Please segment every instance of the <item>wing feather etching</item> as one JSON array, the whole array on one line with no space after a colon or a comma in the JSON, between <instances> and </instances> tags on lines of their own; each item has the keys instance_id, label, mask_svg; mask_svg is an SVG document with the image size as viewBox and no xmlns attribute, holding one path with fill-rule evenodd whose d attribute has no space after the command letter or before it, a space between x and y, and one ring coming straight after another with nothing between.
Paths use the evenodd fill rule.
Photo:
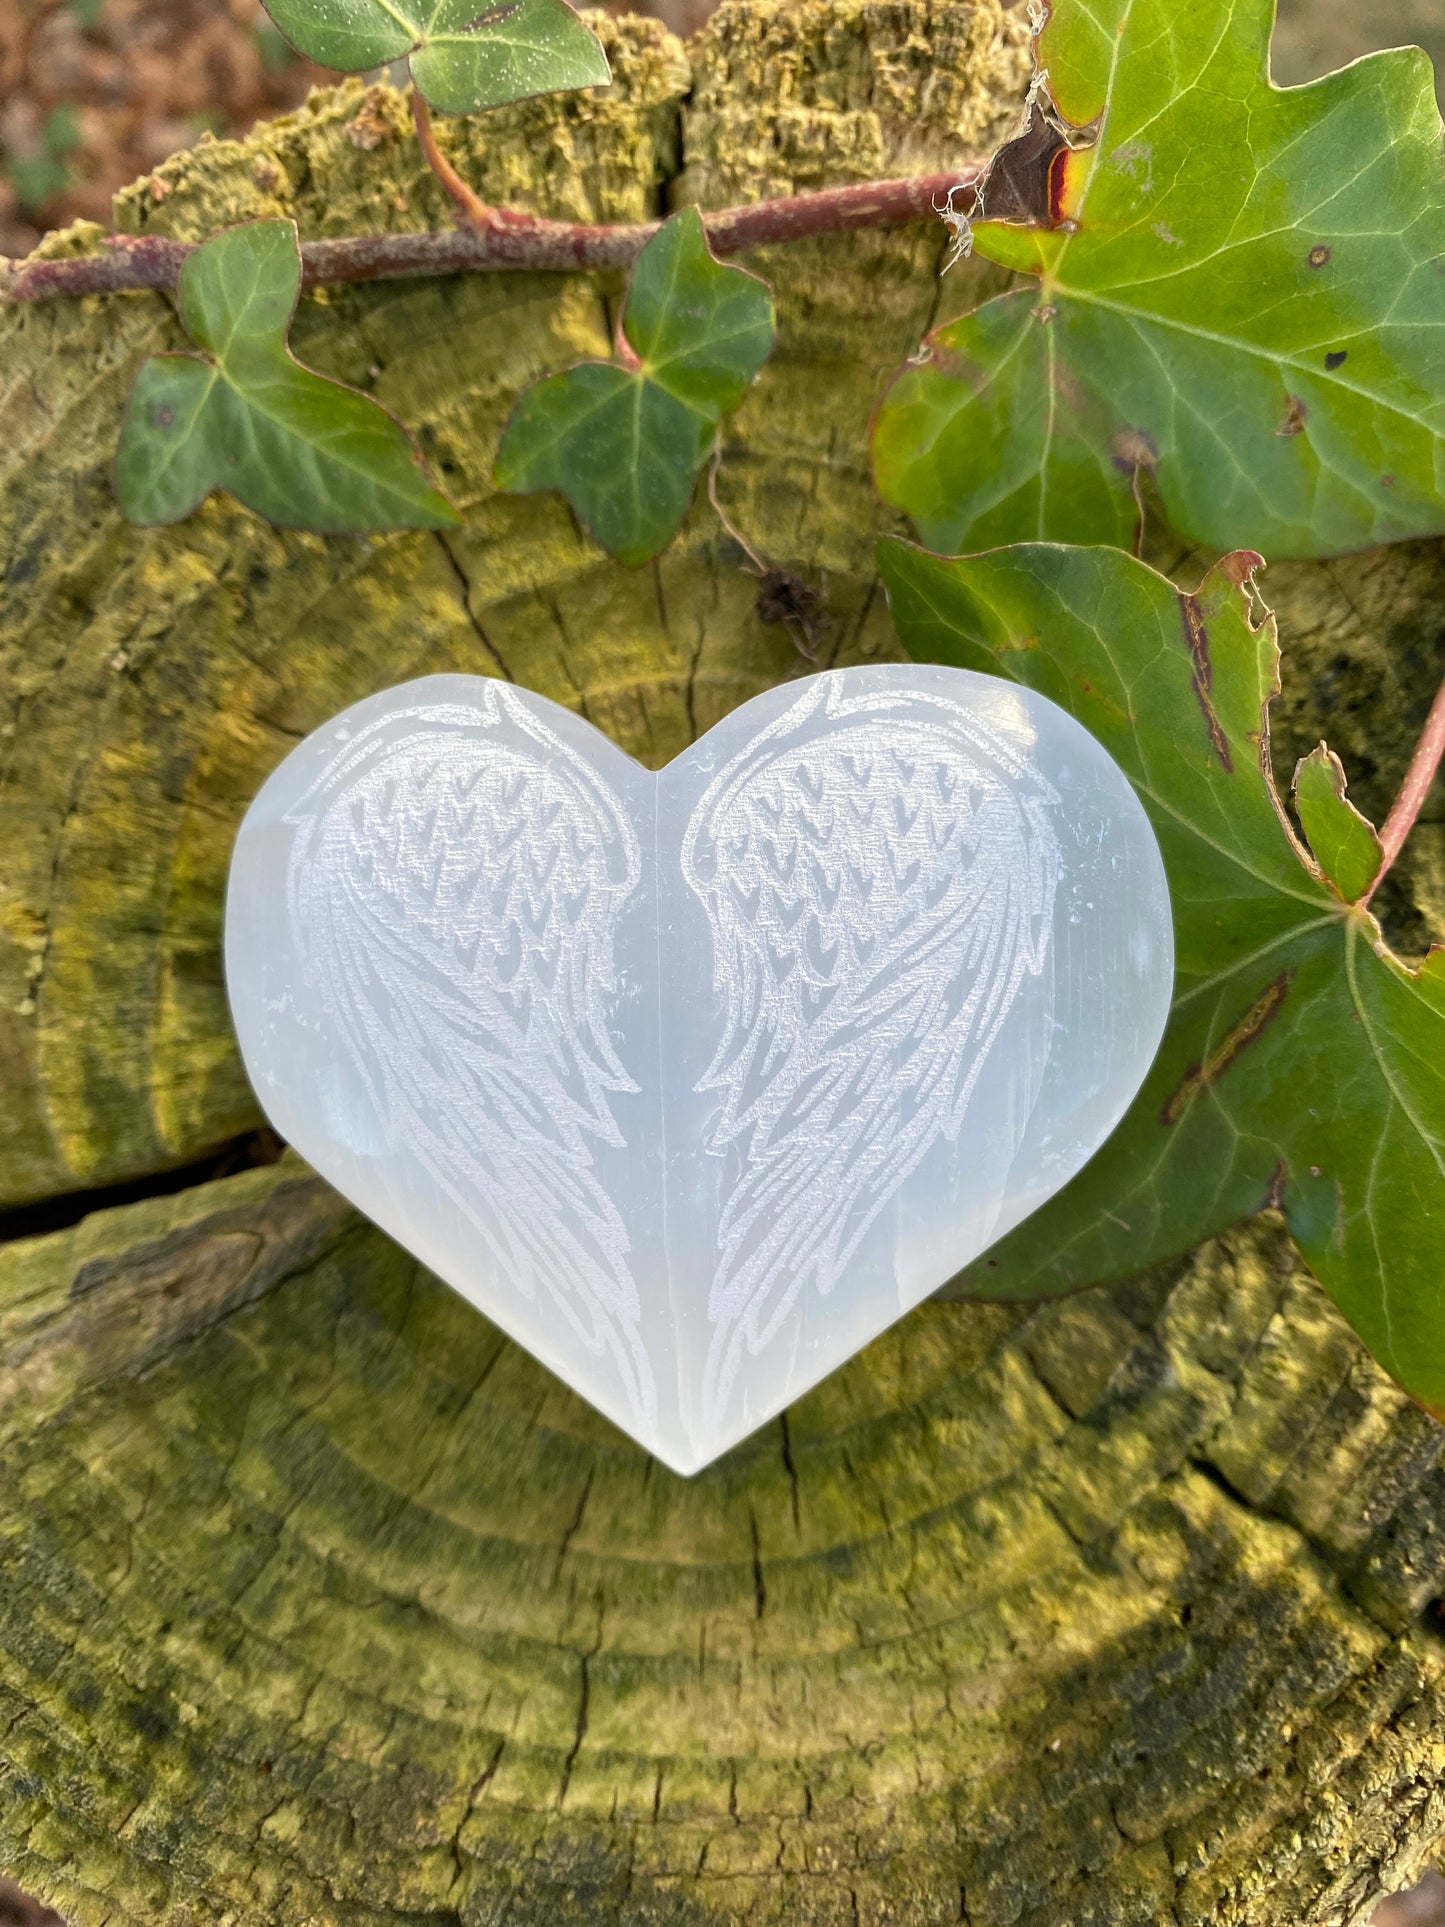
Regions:
<instances>
[{"instance_id":1,"label":"wing feather etching","mask_svg":"<svg viewBox=\"0 0 1445 1927\"><path fill-rule=\"evenodd\" d=\"M297 828L288 871L288 903L293 939L390 1141L413 1154L474 1229L502 1275L528 1298L545 1297L594 1355L611 1357L639 1426L652 1424L657 1403L623 1219L595 1171L595 1146L624 1143L609 1099L637 1088L616 1056L606 1016L615 985L614 936L620 910L640 882L639 843L621 804L595 770L499 684L470 704L427 705L357 733L289 817Z\"/></svg>"},{"instance_id":2,"label":"wing feather etching","mask_svg":"<svg viewBox=\"0 0 1445 1927\"><path fill-rule=\"evenodd\" d=\"M702 1394L709 1417L720 1422L744 1355L768 1347L809 1283L827 1295L884 1208L937 1142L957 1139L980 1071L1027 975L1043 972L1061 860L1051 818L1057 798L1024 753L973 714L943 696L884 689L850 699L822 678L718 774L691 818L683 843L684 877L706 906L713 936L715 989L726 1013L724 1034L698 1090L721 1095L707 1145L736 1171L724 1200L708 1308L712 1331ZM1016 1142L1043 1068L1037 1062L1013 1109Z\"/></svg>"}]
</instances>

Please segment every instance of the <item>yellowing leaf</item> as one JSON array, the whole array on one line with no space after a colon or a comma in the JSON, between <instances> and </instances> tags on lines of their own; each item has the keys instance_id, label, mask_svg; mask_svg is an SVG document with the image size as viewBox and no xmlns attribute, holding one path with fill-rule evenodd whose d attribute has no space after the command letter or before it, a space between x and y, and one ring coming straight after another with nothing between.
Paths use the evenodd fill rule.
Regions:
<instances>
[{"instance_id":1,"label":"yellowing leaf","mask_svg":"<svg viewBox=\"0 0 1445 1927\"><path fill-rule=\"evenodd\" d=\"M1445 529L1445 166L1430 64L1417 49L1381 53L1300 89L1279 90L1267 78L1273 0L1053 0L1037 52L1061 117L1091 147L1056 160L1053 207L1036 226L983 219L974 230L977 251L1032 278L936 334L897 378L876 421L873 459L883 496L908 513L927 545L948 552L1032 539L1133 544L1140 478L1151 475L1171 523L1201 544L1316 557Z\"/></svg>"}]
</instances>

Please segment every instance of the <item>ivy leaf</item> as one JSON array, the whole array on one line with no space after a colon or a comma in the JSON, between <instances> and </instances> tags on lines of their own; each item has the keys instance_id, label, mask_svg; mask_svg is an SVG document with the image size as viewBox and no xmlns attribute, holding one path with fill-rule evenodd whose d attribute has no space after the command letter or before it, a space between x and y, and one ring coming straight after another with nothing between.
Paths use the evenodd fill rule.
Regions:
<instances>
[{"instance_id":1,"label":"ivy leaf","mask_svg":"<svg viewBox=\"0 0 1445 1927\"><path fill-rule=\"evenodd\" d=\"M213 489L223 488L273 523L325 533L453 526L462 518L430 482L411 436L380 404L299 365L286 346L302 268L294 222L271 219L225 230L191 254L182 267L179 292L180 317L201 353L167 353L149 359L139 371L128 402L115 467L116 493L127 519L145 525L177 521L192 512Z\"/></svg>"},{"instance_id":2,"label":"ivy leaf","mask_svg":"<svg viewBox=\"0 0 1445 1927\"><path fill-rule=\"evenodd\" d=\"M1347 799L1345 773L1338 758L1322 743L1297 767L1294 786L1296 808L1310 847L1324 875L1348 904L1361 901L1378 875L1384 858L1381 842L1372 825Z\"/></svg>"},{"instance_id":3,"label":"ivy leaf","mask_svg":"<svg viewBox=\"0 0 1445 1927\"><path fill-rule=\"evenodd\" d=\"M1197 542L1222 549L1246 545L1276 556L1325 556L1445 528L1445 169L1429 59L1416 49L1379 53L1301 89L1279 90L1267 79L1272 0L1054 0L1036 50L1064 126L1094 145L1055 153L1038 226L984 219L973 231L979 253L1037 278L937 332L897 379L876 420L873 461L884 498L909 514L925 543L948 552L1033 539L1132 544L1140 474L1151 473L1171 523Z\"/></svg>"},{"instance_id":4,"label":"ivy leaf","mask_svg":"<svg viewBox=\"0 0 1445 1927\"><path fill-rule=\"evenodd\" d=\"M710 455L721 418L736 408L774 346L774 312L766 285L745 270L720 264L711 252L698 210L688 207L668 220L645 248L634 268L623 315L618 362L590 361L539 382L520 398L504 432L494 471L497 485L510 493L559 489L603 546L629 566L638 566L662 551L688 513L698 476Z\"/></svg>"},{"instance_id":5,"label":"ivy leaf","mask_svg":"<svg viewBox=\"0 0 1445 1927\"><path fill-rule=\"evenodd\" d=\"M274 24L298 51L322 65L345 72L362 72L409 56L413 81L426 100L443 112L462 113L483 110L536 95L610 83L610 69L600 42L565 0L364 0L264 0Z\"/></svg>"},{"instance_id":6,"label":"ivy leaf","mask_svg":"<svg viewBox=\"0 0 1445 1927\"><path fill-rule=\"evenodd\" d=\"M1436 1416L1445 1416L1445 948L1412 972L1390 954L1370 913L1341 901L1291 830L1268 764L1268 705L1278 686L1275 624L1251 600L1256 555L1228 555L1192 596L1119 551L1030 545L946 561L890 539L880 554L898 632L914 656L1007 675L1060 703L1103 742L1129 775L1151 816L1166 862L1176 922L1176 996L1160 1054L1137 1100L1106 1145L1073 1181L966 1273L959 1289L988 1298L1043 1296L1126 1275L1196 1244L1267 1204L1280 1207L1305 1258L1382 1365ZM1338 823L1343 797L1314 795L1310 814L1333 810L1337 821L1320 839L1332 864L1355 836Z\"/></svg>"}]
</instances>

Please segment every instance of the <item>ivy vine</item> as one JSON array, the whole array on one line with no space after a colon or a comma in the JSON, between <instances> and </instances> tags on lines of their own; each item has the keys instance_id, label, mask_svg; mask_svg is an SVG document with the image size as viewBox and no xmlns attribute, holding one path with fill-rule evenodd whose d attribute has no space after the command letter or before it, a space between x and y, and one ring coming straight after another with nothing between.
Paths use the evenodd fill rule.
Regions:
<instances>
[{"instance_id":1,"label":"ivy vine","mask_svg":"<svg viewBox=\"0 0 1445 1927\"><path fill-rule=\"evenodd\" d=\"M1273 0L1055 0L1041 13L1026 124L978 168L623 228L583 227L484 205L446 159L429 111L468 114L541 92L607 84L602 46L566 1L266 0L276 27L305 55L346 72L407 60L419 141L457 211L455 232L306 244L289 222L255 221L194 247L145 240L103 257L24 264L0 277L12 300L139 286L172 287L195 352L151 358L139 372L120 438L115 480L124 513L141 523L177 519L219 487L276 523L336 533L456 523L406 430L369 398L299 366L285 342L299 288L315 280L509 266L633 268L613 358L553 373L519 399L496 457L499 489L560 489L591 536L627 566L655 557L684 524L719 431L772 350L774 317L766 286L718 257L759 242L943 217L956 239L1024 279L930 337L892 379L872 430L876 485L927 546L885 541L879 561L901 639L917 658L980 667L1041 689L1094 731L1134 780L1164 848L1177 918L1178 979L1173 1017L1153 1073L1116 1134L1076 1179L977 1264L958 1289L996 1297L1073 1290L1180 1252L1262 1205L1281 1209L1304 1256L1386 1370L1440 1418L1445 1404L1445 949L1411 969L1390 953L1370 902L1413 825L1445 751L1445 690L1436 702L1397 804L1377 831L1349 803L1344 769L1324 744L1294 774L1292 820L1269 757L1268 709L1278 685L1278 637L1254 583L1262 556L1323 557L1445 529L1445 168L1429 61L1415 50L1378 55L1306 87L1280 90L1267 77ZM1196 590L1184 591L1136 558L1145 513L1225 557Z\"/></svg>"}]
</instances>

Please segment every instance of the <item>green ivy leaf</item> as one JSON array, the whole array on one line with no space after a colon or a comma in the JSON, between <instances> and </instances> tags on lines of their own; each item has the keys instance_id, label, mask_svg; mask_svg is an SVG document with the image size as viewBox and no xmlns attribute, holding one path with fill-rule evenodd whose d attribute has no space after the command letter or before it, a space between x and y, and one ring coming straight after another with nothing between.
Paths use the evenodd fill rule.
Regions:
<instances>
[{"instance_id":1,"label":"green ivy leaf","mask_svg":"<svg viewBox=\"0 0 1445 1927\"><path fill-rule=\"evenodd\" d=\"M1255 615L1250 577L1259 557L1229 555L1190 597L1140 562L1113 550L1030 545L949 561L888 540L880 559L899 633L914 656L1004 674L1058 701L1108 747L1138 789L1161 843L1174 904L1177 964L1175 1003L1159 1056L1127 1118L1080 1175L966 1273L961 1288L984 1297L1032 1297L1116 1278L1191 1247L1268 1203L1281 1207L1304 1256L1381 1364L1437 1417L1445 1415L1445 948L1413 972L1392 957L1370 913L1341 902L1292 833L1268 766L1267 710L1278 685L1274 618Z\"/></svg>"},{"instance_id":2,"label":"green ivy leaf","mask_svg":"<svg viewBox=\"0 0 1445 1927\"><path fill-rule=\"evenodd\" d=\"M300 255L293 221L256 221L223 232L188 256L179 279L180 318L201 352L160 354L144 363L131 390L116 460L115 485L122 510L131 521L146 525L176 521L192 512L213 489L223 488L273 523L330 534L454 526L461 519L454 507L431 485L410 435L378 402L300 366L286 345L300 284Z\"/></svg>"},{"instance_id":3,"label":"green ivy leaf","mask_svg":"<svg viewBox=\"0 0 1445 1927\"><path fill-rule=\"evenodd\" d=\"M647 562L668 544L687 514L699 474L711 453L720 419L737 407L774 346L774 316L768 289L756 276L713 257L699 212L689 207L671 218L650 241L634 267L621 326L625 361L588 362L539 382L521 397L507 425L496 461L496 484L511 493L559 489L602 545L630 567Z\"/></svg>"},{"instance_id":4,"label":"green ivy leaf","mask_svg":"<svg viewBox=\"0 0 1445 1927\"><path fill-rule=\"evenodd\" d=\"M1382 843L1368 820L1347 800L1345 772L1338 758L1322 743L1297 767L1294 786L1296 808L1310 847L1323 873L1347 904L1360 901L1378 876L1383 859Z\"/></svg>"},{"instance_id":5,"label":"green ivy leaf","mask_svg":"<svg viewBox=\"0 0 1445 1927\"><path fill-rule=\"evenodd\" d=\"M1151 471L1170 521L1192 539L1221 549L1247 545L1275 556L1323 556L1445 528L1445 169L1429 60L1416 49L1378 54L1301 89L1280 90L1266 77L1274 0L1054 0L1038 48L1059 112L1076 131L1098 123L1095 145L1054 159L1051 225L1028 226L985 220L974 230L979 253L1038 278L931 336L924 359L903 369L878 415L874 462L883 496L909 514L925 543L948 552L1032 539L1132 544L1139 472Z\"/></svg>"},{"instance_id":6,"label":"green ivy leaf","mask_svg":"<svg viewBox=\"0 0 1445 1927\"><path fill-rule=\"evenodd\" d=\"M565 0L372 0L264 0L274 24L300 53L322 65L346 72L362 72L409 56L413 81L426 100L443 112L466 113L537 95L610 83L610 69L600 41Z\"/></svg>"}]
</instances>

